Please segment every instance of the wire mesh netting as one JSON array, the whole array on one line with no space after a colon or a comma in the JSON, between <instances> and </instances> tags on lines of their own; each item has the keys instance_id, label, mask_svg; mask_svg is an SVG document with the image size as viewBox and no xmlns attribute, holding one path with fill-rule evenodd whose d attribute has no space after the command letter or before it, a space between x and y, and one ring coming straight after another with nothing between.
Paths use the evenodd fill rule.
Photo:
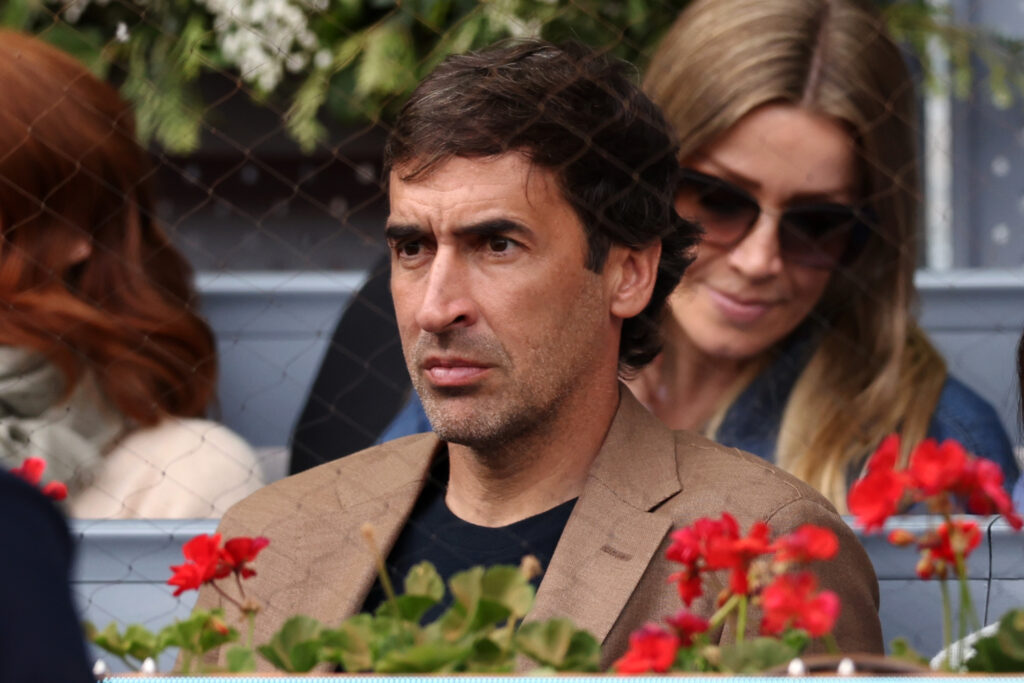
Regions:
<instances>
[{"instance_id":1,"label":"wire mesh netting","mask_svg":"<svg viewBox=\"0 0 1024 683\"><path fill-rule=\"evenodd\" d=\"M49 476L70 484L68 508L85 543L75 591L89 619L158 626L190 612L192 600L171 597L165 571L191 533L211 532L228 507L269 483L425 426L403 358L389 282L396 253L384 240L388 193L383 148L408 93L447 57L509 38L572 39L629 62L680 138L684 171L674 206L704 226L707 255L685 276L699 283L717 268L758 271L759 290L797 301L775 328L755 330L766 306L736 292L722 304L731 324L702 321L697 294L672 298L670 335L682 334L710 358L750 361L703 411L665 397L663 364L631 381L635 393L669 425L694 429L805 472L811 451L836 450L831 469L853 477L885 430L934 436L936 424L1016 474L1011 448L1020 442L1015 354L1024 319L1024 120L1023 5L999 0L876 1L914 80L885 72L884 37L864 34L800 46L808 58L797 81L758 101L771 76L771 23L755 31L733 16L683 34L695 47L658 60L659 45L687 2L558 0L483 2L464 0L8 0L0 9L0 79L7 91L0 120L0 280L7 322L0 324L0 455L9 467L37 455L49 461ZM802 105L812 121L737 137L746 113L779 100ZM818 37L830 19L813 2L777 2ZM551 523L560 533L564 517L535 529L505 529L506 546L528 555ZM294 516L324 513L300 496L257 530L269 538ZM348 497L371 499L382 490L370 469L345 485ZM325 586L331 577L315 565L295 567L295 584ZM334 538L328 526L314 544L366 550L359 536ZM430 529L426 538L470 540L474 529ZM752 250L769 223L773 266ZM36 43L54 46L84 67L34 53ZM448 473L437 469L432 476L443 495ZM136 520L119 531L102 523L114 519ZM608 537L596 549L614 555L615 539ZM940 354L957 384L945 383ZM859 372L831 371L841 360Z\"/></svg>"}]
</instances>

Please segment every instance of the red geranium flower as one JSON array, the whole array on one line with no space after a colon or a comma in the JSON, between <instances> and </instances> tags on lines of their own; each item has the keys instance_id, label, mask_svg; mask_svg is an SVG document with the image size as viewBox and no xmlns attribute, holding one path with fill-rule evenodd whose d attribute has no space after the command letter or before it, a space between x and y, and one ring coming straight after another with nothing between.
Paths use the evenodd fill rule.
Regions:
<instances>
[{"instance_id":1,"label":"red geranium flower","mask_svg":"<svg viewBox=\"0 0 1024 683\"><path fill-rule=\"evenodd\" d=\"M680 645L680 640L676 635L667 631L656 625L650 624L631 634L629 641L629 648L625 654L613 664L614 670L620 674L637 674L653 672L664 673L670 668L674 661Z\"/></svg>"},{"instance_id":2,"label":"red geranium flower","mask_svg":"<svg viewBox=\"0 0 1024 683\"><path fill-rule=\"evenodd\" d=\"M694 636L706 632L709 627L709 622L704 619L685 610L682 610L675 615L665 620L678 636L683 647L689 647L693 642Z\"/></svg>"},{"instance_id":3,"label":"red geranium flower","mask_svg":"<svg viewBox=\"0 0 1024 683\"><path fill-rule=\"evenodd\" d=\"M232 571L225 564L222 568L220 545L221 534L208 535L200 534L183 545L183 553L187 561L185 564L170 567L173 573L167 584L178 587L174 593L175 597L187 590L197 589L204 583L226 576Z\"/></svg>"},{"instance_id":4,"label":"red geranium flower","mask_svg":"<svg viewBox=\"0 0 1024 683\"><path fill-rule=\"evenodd\" d=\"M954 491L961 497L966 499L966 510L973 514L988 515L997 513L1005 517L1014 529L1019 530L1024 526L1024 521L1015 511L1011 500L1003 487L1004 475L999 465L992 461L975 457L969 464Z\"/></svg>"},{"instance_id":5,"label":"red geranium flower","mask_svg":"<svg viewBox=\"0 0 1024 683\"><path fill-rule=\"evenodd\" d=\"M751 563L758 557L772 552L772 545L769 540L770 529L766 522L758 521L753 524L746 537L738 537L738 530L735 536L723 535L709 539L707 554L705 558L708 569L730 569L730 592L739 595L747 595L750 591L748 576ZM738 529L735 519L727 513L723 513L722 518L733 529Z\"/></svg>"},{"instance_id":6,"label":"red geranium flower","mask_svg":"<svg viewBox=\"0 0 1024 683\"><path fill-rule=\"evenodd\" d=\"M796 562L803 563L815 560L825 560L832 559L838 553L838 539L835 533L830 529L810 524L806 524L801 526L793 532L777 539L772 545L775 555L775 562Z\"/></svg>"},{"instance_id":7,"label":"red geranium flower","mask_svg":"<svg viewBox=\"0 0 1024 683\"><path fill-rule=\"evenodd\" d=\"M20 467L13 468L9 471L34 486L38 487L47 466L45 459L35 457L27 457ZM41 487L41 492L52 499L58 501L64 500L67 496L67 488L64 483L53 481Z\"/></svg>"},{"instance_id":8,"label":"red geranium flower","mask_svg":"<svg viewBox=\"0 0 1024 683\"><path fill-rule=\"evenodd\" d=\"M958 555L965 560L981 542L981 533L976 521L953 520L949 523L943 522L936 530L935 534L929 534L921 544L921 548L929 550L934 558L947 562L954 565Z\"/></svg>"},{"instance_id":9,"label":"red geranium flower","mask_svg":"<svg viewBox=\"0 0 1024 683\"><path fill-rule=\"evenodd\" d=\"M952 489L957 482L962 479L969 462L969 456L962 446L954 440L944 440L940 446L934 439L925 439L916 446L910 458L908 470L913 484L918 490L918 497L931 497Z\"/></svg>"},{"instance_id":10,"label":"red geranium flower","mask_svg":"<svg viewBox=\"0 0 1024 683\"><path fill-rule=\"evenodd\" d=\"M856 521L868 532L882 527L887 519L896 513L906 490L906 481L901 473L891 470L877 470L869 473L853 484L848 497L848 506L852 514L856 516Z\"/></svg>"},{"instance_id":11,"label":"red geranium flower","mask_svg":"<svg viewBox=\"0 0 1024 683\"><path fill-rule=\"evenodd\" d=\"M228 572L240 574L241 578L248 578L256 574L255 570L248 567L247 563L253 561L261 550L270 544L266 537L236 537L225 542L221 555L221 559Z\"/></svg>"},{"instance_id":12,"label":"red geranium flower","mask_svg":"<svg viewBox=\"0 0 1024 683\"><path fill-rule=\"evenodd\" d=\"M667 559L684 565L684 569L669 576L669 581L677 583L680 597L687 606L702 595L701 573L703 569L702 562L707 555L712 540L724 536L731 538L738 538L738 527L732 516L724 515L722 520L715 520L708 518L699 518L691 526L680 529L671 534L672 543L666 552Z\"/></svg>"},{"instance_id":13,"label":"red geranium flower","mask_svg":"<svg viewBox=\"0 0 1024 683\"><path fill-rule=\"evenodd\" d=\"M900 445L900 438L898 434L892 434L884 438L876 450L869 459L866 465L866 472L871 473L877 471L890 471L894 470L899 459Z\"/></svg>"},{"instance_id":14,"label":"red geranium flower","mask_svg":"<svg viewBox=\"0 0 1024 683\"><path fill-rule=\"evenodd\" d=\"M801 572L794 574L784 574L779 576L765 588L761 595L761 603L763 614L761 630L763 634L774 635L782 634L787 628L799 628L805 630L813 637L821 637L831 631L838 616L840 607L838 595L830 591L817 591L817 581L811 572Z\"/></svg>"}]
</instances>

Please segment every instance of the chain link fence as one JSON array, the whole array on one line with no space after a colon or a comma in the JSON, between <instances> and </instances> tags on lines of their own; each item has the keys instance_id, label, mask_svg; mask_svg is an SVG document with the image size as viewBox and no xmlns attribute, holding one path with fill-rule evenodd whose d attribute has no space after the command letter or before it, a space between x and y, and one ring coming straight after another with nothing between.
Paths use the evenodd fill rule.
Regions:
<instances>
[{"instance_id":1,"label":"chain link fence","mask_svg":"<svg viewBox=\"0 0 1024 683\"><path fill-rule=\"evenodd\" d=\"M148 517L143 498L171 478L178 495L202 500L186 517L218 518L237 498L288 473L289 459L321 452L322 443L335 442L338 455L372 445L405 402L410 390L388 296L388 255L382 231L387 209L380 159L389 124L408 92L446 56L509 37L574 38L645 68L661 36L687 2L558 0L407 0L9 0L0 7L0 25L41 38L78 58L134 106L139 137L148 148L155 168L153 215L195 270L202 312L213 329L219 362L216 398L208 408L211 421L178 419L180 453L167 460L150 457L147 443L118 445L119 455L146 469L146 477L100 490L96 519ZM924 181L921 188L920 321L955 373L993 405L1015 444L1019 443L1017 388L1010 371L1024 316L1024 117L1021 99L1024 88L1024 4L1002 0L879 0L892 33L901 41L917 81L921 118L917 124ZM95 533L77 594L96 622L141 620L153 626L187 613L191 603L171 599L156 574L180 546L183 531L212 530L212 523L134 521L126 541L99 522L82 519L75 528L86 538ZM234 464L213 489L193 483L204 471L198 456L212 450Z\"/></svg>"}]
</instances>

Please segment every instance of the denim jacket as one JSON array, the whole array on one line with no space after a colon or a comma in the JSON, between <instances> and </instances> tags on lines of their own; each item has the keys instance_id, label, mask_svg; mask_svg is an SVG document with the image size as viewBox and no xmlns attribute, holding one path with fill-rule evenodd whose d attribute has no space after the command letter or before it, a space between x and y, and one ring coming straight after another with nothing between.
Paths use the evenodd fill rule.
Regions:
<instances>
[{"instance_id":1,"label":"denim jacket","mask_svg":"<svg viewBox=\"0 0 1024 683\"><path fill-rule=\"evenodd\" d=\"M752 381L729 408L715 436L718 442L750 452L769 461L774 461L779 428L788 398L801 372L809 360L814 348L808 341L799 339L780 352L776 360ZM1020 474L1009 438L995 409L976 393L954 377L948 376L945 382L930 421L926 437L940 441L953 439L961 443L968 452L998 463L1004 474L1004 486L1009 494ZM856 479L863 462L858 462L848 478L851 483Z\"/></svg>"},{"instance_id":2,"label":"denim jacket","mask_svg":"<svg viewBox=\"0 0 1024 683\"><path fill-rule=\"evenodd\" d=\"M810 356L814 347L802 339L787 345L773 363L754 379L729 408L714 438L722 444L750 452L769 461L774 461L779 428L786 403L799 375ZM1024 481L1014 490L1020 473L1009 439L997 413L989 403L957 379L948 376L941 392L926 435L939 441L954 439L960 442L969 452L998 463L1004 473L1006 492L1014 491L1015 503L1024 505ZM381 435L379 443L414 433L430 431L431 426L414 391L405 406ZM851 483L860 472L854 470L850 477Z\"/></svg>"}]
</instances>

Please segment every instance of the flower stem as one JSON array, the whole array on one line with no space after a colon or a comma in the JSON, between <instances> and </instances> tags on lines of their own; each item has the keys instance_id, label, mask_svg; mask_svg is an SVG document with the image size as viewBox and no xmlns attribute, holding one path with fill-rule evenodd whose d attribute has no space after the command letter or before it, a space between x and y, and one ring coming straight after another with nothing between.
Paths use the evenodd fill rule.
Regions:
<instances>
[{"instance_id":1,"label":"flower stem","mask_svg":"<svg viewBox=\"0 0 1024 683\"><path fill-rule=\"evenodd\" d=\"M956 562L956 569L960 590L961 603L960 607L962 627L964 630L960 637L962 638L966 636L966 631L969 626L972 630L977 630L981 628L976 612L973 605L973 600L969 589L968 574L966 564L966 558L959 552L955 554Z\"/></svg>"},{"instance_id":2,"label":"flower stem","mask_svg":"<svg viewBox=\"0 0 1024 683\"><path fill-rule=\"evenodd\" d=\"M828 653L831 654L839 654L841 653L835 637L832 632L827 632L822 638L824 644Z\"/></svg>"},{"instance_id":3,"label":"flower stem","mask_svg":"<svg viewBox=\"0 0 1024 683\"><path fill-rule=\"evenodd\" d=\"M255 618L256 614L255 610L247 610L246 613L248 624L248 629L247 646L249 650L253 650L254 642Z\"/></svg>"},{"instance_id":4,"label":"flower stem","mask_svg":"<svg viewBox=\"0 0 1024 683\"><path fill-rule=\"evenodd\" d=\"M940 578L939 582L942 599L943 621L943 638L945 657L944 667L947 671L951 670L951 657L952 629L952 608L947 584L945 578Z\"/></svg>"},{"instance_id":5,"label":"flower stem","mask_svg":"<svg viewBox=\"0 0 1024 683\"><path fill-rule=\"evenodd\" d=\"M229 595L218 585L213 580L208 583L217 591L219 595L239 609L243 614L247 612L245 606L238 600Z\"/></svg>"},{"instance_id":6,"label":"flower stem","mask_svg":"<svg viewBox=\"0 0 1024 683\"><path fill-rule=\"evenodd\" d=\"M732 595L711 617L709 620L709 628L714 628L721 624L732 610L738 603L739 599L739 595Z\"/></svg>"},{"instance_id":7,"label":"flower stem","mask_svg":"<svg viewBox=\"0 0 1024 683\"><path fill-rule=\"evenodd\" d=\"M239 591L241 599L245 600L246 597L242 583L240 573L236 572L234 574Z\"/></svg>"},{"instance_id":8,"label":"flower stem","mask_svg":"<svg viewBox=\"0 0 1024 683\"><path fill-rule=\"evenodd\" d=\"M736 643L738 644L743 643L745 637L745 633L747 621L748 603L748 598L746 595L742 595L739 600L738 607Z\"/></svg>"},{"instance_id":9,"label":"flower stem","mask_svg":"<svg viewBox=\"0 0 1024 683\"><path fill-rule=\"evenodd\" d=\"M392 608L395 615L399 614L397 599L386 565L385 560L379 549L376 542L374 530L372 525L368 523L361 528L361 532L371 551L374 557L382 587Z\"/></svg>"}]
</instances>

